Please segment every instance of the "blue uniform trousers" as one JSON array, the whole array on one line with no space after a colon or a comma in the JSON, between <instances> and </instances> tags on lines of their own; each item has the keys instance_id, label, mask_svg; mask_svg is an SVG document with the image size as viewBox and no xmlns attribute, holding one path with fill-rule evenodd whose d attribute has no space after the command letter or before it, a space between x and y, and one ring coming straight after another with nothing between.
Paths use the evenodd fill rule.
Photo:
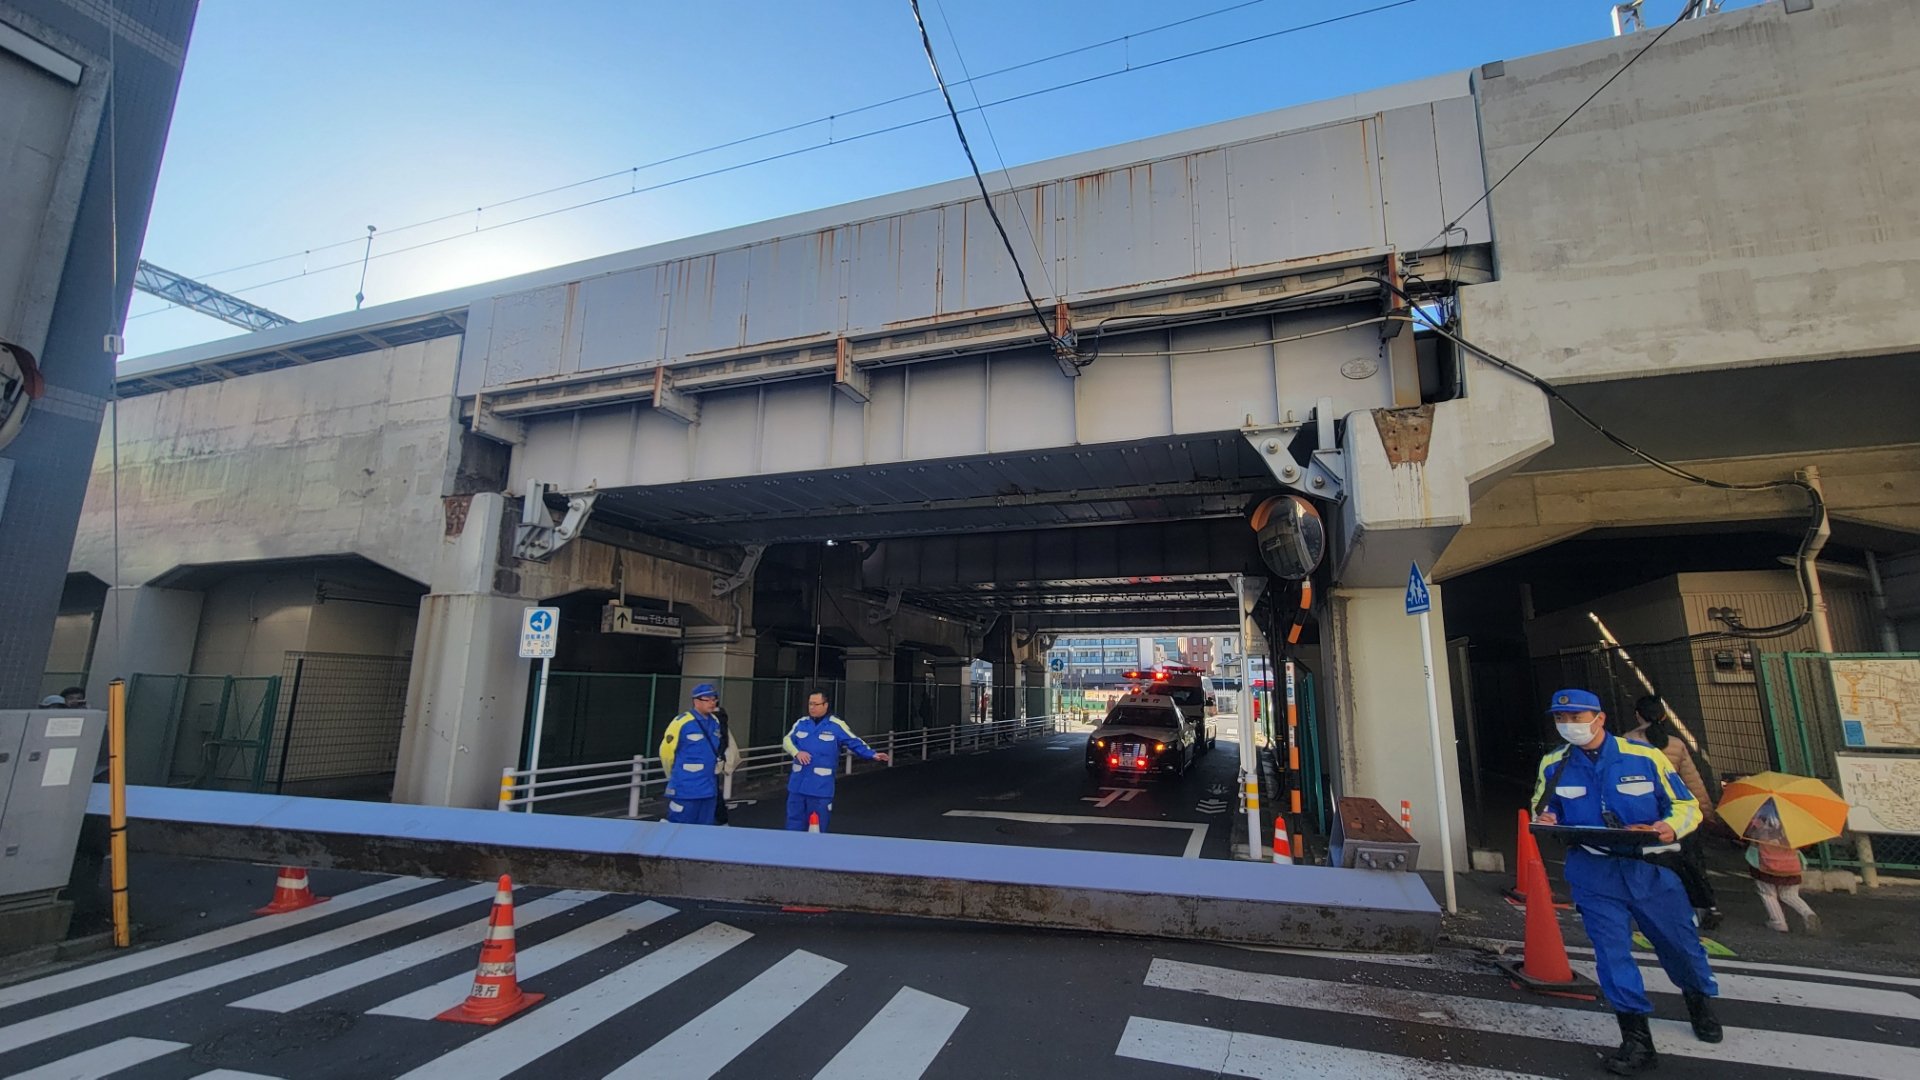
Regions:
<instances>
[{"instance_id":1,"label":"blue uniform trousers","mask_svg":"<svg viewBox=\"0 0 1920 1080\"><path fill-rule=\"evenodd\" d=\"M1595 950L1598 980L1606 1000L1619 1013L1649 1014L1654 1010L1632 951L1632 931L1635 923L1653 946L1660 963L1671 980L1681 989L1717 996L1717 985L1693 921L1693 912L1682 882L1673 871L1635 859L1598 856L1578 850L1569 852L1569 862L1582 864L1569 877L1571 896Z\"/></svg>"},{"instance_id":2,"label":"blue uniform trousers","mask_svg":"<svg viewBox=\"0 0 1920 1080\"><path fill-rule=\"evenodd\" d=\"M827 832L832 805L832 796L821 797L809 796L789 791L787 803L786 829L790 831L806 831L809 826L809 815L818 814L820 831Z\"/></svg>"},{"instance_id":3,"label":"blue uniform trousers","mask_svg":"<svg viewBox=\"0 0 1920 1080\"><path fill-rule=\"evenodd\" d=\"M715 824L715 809L716 797L710 796L703 798L676 798L669 795L667 821L675 823L711 825Z\"/></svg>"}]
</instances>

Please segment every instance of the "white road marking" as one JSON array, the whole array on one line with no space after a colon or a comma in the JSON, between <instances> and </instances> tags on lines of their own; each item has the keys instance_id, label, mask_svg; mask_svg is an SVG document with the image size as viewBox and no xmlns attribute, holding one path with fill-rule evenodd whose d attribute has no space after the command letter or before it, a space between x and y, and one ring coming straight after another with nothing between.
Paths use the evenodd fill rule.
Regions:
<instances>
[{"instance_id":1,"label":"white road marking","mask_svg":"<svg viewBox=\"0 0 1920 1080\"><path fill-rule=\"evenodd\" d=\"M1116 1051L1117 1056L1202 1070L1212 1074L1268 1080L1288 1080L1304 1076L1338 1077L1342 1080L1541 1080L1529 1074L1397 1056L1350 1047L1312 1043L1136 1017L1130 1017Z\"/></svg>"},{"instance_id":2,"label":"white road marking","mask_svg":"<svg viewBox=\"0 0 1920 1080\"><path fill-rule=\"evenodd\" d=\"M1199 859L1210 826L1205 823L1172 822L1089 816L1039 814L1007 811L949 810L944 816L1003 819L1027 822L1075 825L1093 825L1154 828L1187 831L1189 835L1182 857Z\"/></svg>"},{"instance_id":3,"label":"white road marking","mask_svg":"<svg viewBox=\"0 0 1920 1080\"><path fill-rule=\"evenodd\" d=\"M12 1080L95 1080L186 1048L190 1044L145 1038L129 1037L81 1052L37 1068L11 1075Z\"/></svg>"},{"instance_id":4,"label":"white road marking","mask_svg":"<svg viewBox=\"0 0 1920 1080\"><path fill-rule=\"evenodd\" d=\"M280 1080L278 1078L262 1074L224 1069L218 1069L193 1076L192 1080Z\"/></svg>"},{"instance_id":5,"label":"white road marking","mask_svg":"<svg viewBox=\"0 0 1920 1080\"><path fill-rule=\"evenodd\" d=\"M1201 993L1227 999L1379 1018L1404 1023L1432 1023L1457 1029L1602 1046L1615 1044L1619 1038L1614 1018L1603 1012L1378 987L1362 986L1228 969L1155 958L1144 983L1148 986ZM1683 1022L1655 1019L1656 1043L1662 1054L1887 1080L1909 1080L1920 1073L1920 1049L1822 1036L1726 1027L1724 1043L1708 1044L1696 1040Z\"/></svg>"},{"instance_id":6,"label":"white road marking","mask_svg":"<svg viewBox=\"0 0 1920 1080\"><path fill-rule=\"evenodd\" d=\"M497 1080L523 1067L663 989L752 937L752 933L714 922L651 953L563 997L548 1000L527 1013L406 1074L402 1079L439 1078L446 1080Z\"/></svg>"},{"instance_id":7,"label":"white road marking","mask_svg":"<svg viewBox=\"0 0 1920 1080\"><path fill-rule=\"evenodd\" d=\"M607 1075L606 1080L707 1080L791 1014L846 968L844 964L797 949L687 1024L674 1030L637 1056Z\"/></svg>"},{"instance_id":8,"label":"white road marking","mask_svg":"<svg viewBox=\"0 0 1920 1080\"><path fill-rule=\"evenodd\" d=\"M401 876L333 897L329 902L284 915L263 917L53 975L0 988L0 1008L29 1001L187 957L299 925L430 884L433 880Z\"/></svg>"},{"instance_id":9,"label":"white road marking","mask_svg":"<svg viewBox=\"0 0 1920 1080\"><path fill-rule=\"evenodd\" d=\"M964 1006L908 987L901 989L817 1075L813 1080L917 1080L939 1054L969 1010Z\"/></svg>"},{"instance_id":10,"label":"white road marking","mask_svg":"<svg viewBox=\"0 0 1920 1080\"><path fill-rule=\"evenodd\" d=\"M1105 808L1111 805L1116 801L1130 801L1139 795L1142 789L1138 788L1123 788L1103 787L1099 789L1108 794L1097 797L1084 797L1080 800L1093 803L1096 807Z\"/></svg>"},{"instance_id":11,"label":"white road marking","mask_svg":"<svg viewBox=\"0 0 1920 1080\"><path fill-rule=\"evenodd\" d=\"M1853 981L1920 988L1920 978L1897 976L1829 968L1820 968L1730 959L1711 958L1711 964L1716 971L1723 969L1844 979ZM1522 941L1494 938L1465 938L1458 939L1498 951L1516 952L1523 947ZM1568 954L1591 957L1595 954L1590 947L1567 946ZM1635 950L1635 956L1652 958L1654 954L1647 950Z\"/></svg>"},{"instance_id":12,"label":"white road marking","mask_svg":"<svg viewBox=\"0 0 1920 1080\"><path fill-rule=\"evenodd\" d=\"M309 937L69 1007L0 1028L0 1046L18 1048L104 1022L118 1020L132 1012L165 1003L301 961L312 960L328 952L482 901L490 901L497 889L494 883L485 883L438 896Z\"/></svg>"},{"instance_id":13,"label":"white road marking","mask_svg":"<svg viewBox=\"0 0 1920 1080\"><path fill-rule=\"evenodd\" d=\"M477 952L488 931L489 916L339 967L332 967L310 976L231 1003L235 1007L285 1013L455 952L470 949ZM569 910L605 894L588 891L562 891L515 907L516 930Z\"/></svg>"},{"instance_id":14,"label":"white road marking","mask_svg":"<svg viewBox=\"0 0 1920 1080\"><path fill-rule=\"evenodd\" d=\"M517 977L522 983L632 933L645 928L676 913L676 909L651 901L645 901L521 951L516 959ZM369 1010L371 1014L430 1020L463 1000L473 980L473 974L464 972Z\"/></svg>"}]
</instances>

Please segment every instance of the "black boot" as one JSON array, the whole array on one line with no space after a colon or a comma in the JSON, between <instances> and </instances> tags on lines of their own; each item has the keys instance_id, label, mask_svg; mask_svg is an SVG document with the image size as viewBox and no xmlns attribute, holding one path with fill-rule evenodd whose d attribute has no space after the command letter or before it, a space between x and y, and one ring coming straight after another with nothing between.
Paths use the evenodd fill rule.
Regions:
<instances>
[{"instance_id":1,"label":"black boot","mask_svg":"<svg viewBox=\"0 0 1920 1080\"><path fill-rule=\"evenodd\" d=\"M1622 1043L1616 1052L1605 1061L1606 1070L1616 1075L1636 1075L1654 1069L1658 1063L1646 1014L1616 1013L1622 1037Z\"/></svg>"},{"instance_id":2,"label":"black boot","mask_svg":"<svg viewBox=\"0 0 1920 1080\"><path fill-rule=\"evenodd\" d=\"M1710 997L1703 993L1688 991L1683 994L1693 1030L1699 1040L1710 1043L1720 1043L1723 1038L1722 1026L1712 1010Z\"/></svg>"}]
</instances>

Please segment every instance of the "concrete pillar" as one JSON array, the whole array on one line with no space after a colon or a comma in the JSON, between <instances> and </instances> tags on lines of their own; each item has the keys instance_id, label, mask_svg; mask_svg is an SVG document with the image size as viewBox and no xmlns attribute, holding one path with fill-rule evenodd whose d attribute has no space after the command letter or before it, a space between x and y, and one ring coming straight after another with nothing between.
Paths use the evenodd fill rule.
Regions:
<instances>
[{"instance_id":1,"label":"concrete pillar","mask_svg":"<svg viewBox=\"0 0 1920 1080\"><path fill-rule=\"evenodd\" d=\"M730 738L743 748L759 742L777 741L777 737L769 738L772 731L783 730L794 718L775 715L782 705L773 694L765 704L764 717L755 712L755 675L756 636L751 629L736 634L731 627L688 627L683 644L681 684L672 715L689 708L692 688L702 682L713 682L719 691L721 704L728 714ZM792 706L796 716L804 710L804 699L797 696ZM760 738L755 739L756 718L760 718Z\"/></svg>"},{"instance_id":2,"label":"concrete pillar","mask_svg":"<svg viewBox=\"0 0 1920 1080\"><path fill-rule=\"evenodd\" d=\"M1020 716L1024 717L1045 715L1049 710L1049 672L1044 660L1022 662L1019 668L1021 689L1020 698Z\"/></svg>"},{"instance_id":3,"label":"concrete pillar","mask_svg":"<svg viewBox=\"0 0 1920 1080\"><path fill-rule=\"evenodd\" d=\"M1331 721L1340 765L1337 794L1374 798L1395 817L1402 799L1412 802L1414 834L1421 843L1420 869L1441 869L1441 830L1437 818L1418 618L1404 614L1404 588L1340 588L1333 590L1331 630L1327 647L1330 671L1321 684L1323 708ZM1434 659L1449 816L1447 831L1457 867L1468 866L1463 810L1446 649L1435 648ZM1430 586L1435 637L1444 624L1441 587Z\"/></svg>"},{"instance_id":4,"label":"concrete pillar","mask_svg":"<svg viewBox=\"0 0 1920 1080\"><path fill-rule=\"evenodd\" d=\"M497 805L501 769L518 766L527 718L527 681L536 662L517 657L518 634L527 600L494 591L505 497L496 492L472 495L460 533L445 538L433 569L430 594L422 598L393 793L395 802L485 808Z\"/></svg>"},{"instance_id":5,"label":"concrete pillar","mask_svg":"<svg viewBox=\"0 0 1920 1080\"><path fill-rule=\"evenodd\" d=\"M1010 614L1002 614L986 636L984 644L984 658L992 664L991 685L991 719L997 722L1015 718L1018 693L1014 641L1014 617Z\"/></svg>"},{"instance_id":6,"label":"concrete pillar","mask_svg":"<svg viewBox=\"0 0 1920 1080\"><path fill-rule=\"evenodd\" d=\"M895 724L894 653L891 649L869 648L854 648L847 651L845 659L846 673L844 699L838 706L837 713L859 733L870 734L893 730Z\"/></svg>"},{"instance_id":7,"label":"concrete pillar","mask_svg":"<svg viewBox=\"0 0 1920 1080\"><path fill-rule=\"evenodd\" d=\"M129 679L137 673L172 675L189 673L198 637L204 595L201 591L138 586L107 589L89 675L88 699L104 709L109 681L116 677Z\"/></svg>"},{"instance_id":8,"label":"concrete pillar","mask_svg":"<svg viewBox=\"0 0 1920 1080\"><path fill-rule=\"evenodd\" d=\"M965 722L969 715L973 692L971 681L971 658L935 658L933 664L935 673L934 702L929 721L929 727L947 727Z\"/></svg>"}]
</instances>

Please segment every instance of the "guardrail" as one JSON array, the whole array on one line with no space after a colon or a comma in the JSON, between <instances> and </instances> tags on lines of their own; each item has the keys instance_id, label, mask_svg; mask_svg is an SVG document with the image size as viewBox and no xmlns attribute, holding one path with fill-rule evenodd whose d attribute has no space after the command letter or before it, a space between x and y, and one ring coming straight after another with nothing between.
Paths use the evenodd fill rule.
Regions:
<instances>
[{"instance_id":1,"label":"guardrail","mask_svg":"<svg viewBox=\"0 0 1920 1080\"><path fill-rule=\"evenodd\" d=\"M638 756L609 762L524 770L502 769L498 810L522 809L531 813L538 803L625 792L628 796L626 818L639 818L642 803L663 791L667 778L659 757ZM890 761L878 769L913 760L926 761L934 757L1008 745L1034 735L1085 730L1071 715L1050 715L909 731L892 731L862 737L871 748L889 755ZM790 756L782 744L742 748L736 767L723 776L723 795L731 799L736 778L788 771ZM857 757L846 753L842 774L851 775Z\"/></svg>"}]
</instances>

